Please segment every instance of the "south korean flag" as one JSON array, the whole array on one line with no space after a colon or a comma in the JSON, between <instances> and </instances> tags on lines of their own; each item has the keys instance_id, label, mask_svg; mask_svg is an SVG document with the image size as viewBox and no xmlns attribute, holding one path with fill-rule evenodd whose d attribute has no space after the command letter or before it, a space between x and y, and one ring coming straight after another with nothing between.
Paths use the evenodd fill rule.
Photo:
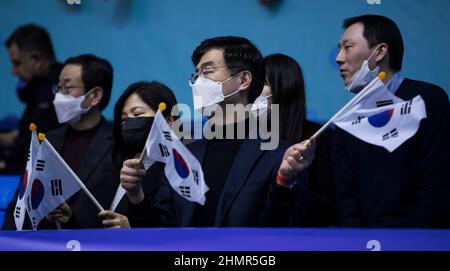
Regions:
<instances>
[{"instance_id":1,"label":"south korean flag","mask_svg":"<svg viewBox=\"0 0 450 271\"><path fill-rule=\"evenodd\" d=\"M144 165L146 169L155 161L165 163L165 175L171 186L179 195L188 200L204 205L206 199L205 194L209 189L204 180L203 172L199 162L177 137L166 121L163 115L160 107L155 118L145 146L146 153L145 154Z\"/></svg>"},{"instance_id":2,"label":"south korean flag","mask_svg":"<svg viewBox=\"0 0 450 271\"><path fill-rule=\"evenodd\" d=\"M419 128L421 120L427 117L426 108L425 104L421 96L419 95L410 100L405 101L397 97L388 90L380 79L376 78L362 91L366 93L351 107L338 118L334 122L337 126L364 141L384 148L390 152L394 151L417 132Z\"/></svg>"},{"instance_id":3,"label":"south korean flag","mask_svg":"<svg viewBox=\"0 0 450 271\"><path fill-rule=\"evenodd\" d=\"M28 213L32 223L33 229L36 230L38 225L43 218L53 210L63 203L81 189L81 182L75 174L55 150L47 139L42 138L42 142L38 152L33 178L30 179L31 183L31 189L28 189L26 195L26 204Z\"/></svg>"},{"instance_id":4,"label":"south korean flag","mask_svg":"<svg viewBox=\"0 0 450 271\"><path fill-rule=\"evenodd\" d=\"M36 129L36 125L30 123L31 138L29 150L27 156L27 161L25 170L20 183L20 187L16 204L14 212L14 219L17 231L22 231L26 211L25 198L26 192L30 189L31 185L30 178L32 178L35 165L36 165L36 158L37 154L40 144L37 135Z\"/></svg>"}]
</instances>

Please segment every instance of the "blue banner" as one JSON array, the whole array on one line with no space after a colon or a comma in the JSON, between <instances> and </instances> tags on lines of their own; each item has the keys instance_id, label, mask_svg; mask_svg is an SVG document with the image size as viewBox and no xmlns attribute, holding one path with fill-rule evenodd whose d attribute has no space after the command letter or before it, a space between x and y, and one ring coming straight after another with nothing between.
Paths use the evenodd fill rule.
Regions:
<instances>
[{"instance_id":1,"label":"blue banner","mask_svg":"<svg viewBox=\"0 0 450 271\"><path fill-rule=\"evenodd\" d=\"M68 251L72 250L91 251L380 251L450 251L450 230L399 230L385 229L381 230L363 229L266 229L244 228L211 228L203 229L177 228L175 229L131 229L109 230L104 229L92 230L31 231L13 232L0 231L0 251Z\"/></svg>"}]
</instances>

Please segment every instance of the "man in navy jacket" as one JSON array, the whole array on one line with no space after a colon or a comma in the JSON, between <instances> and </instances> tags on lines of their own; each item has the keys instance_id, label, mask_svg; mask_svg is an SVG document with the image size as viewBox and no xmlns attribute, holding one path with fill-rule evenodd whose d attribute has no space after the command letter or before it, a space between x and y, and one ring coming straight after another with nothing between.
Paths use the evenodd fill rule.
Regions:
<instances>
[{"instance_id":1,"label":"man in navy jacket","mask_svg":"<svg viewBox=\"0 0 450 271\"><path fill-rule=\"evenodd\" d=\"M405 79L399 73L402 67L404 46L400 31L393 21L383 16L367 15L344 20L345 29L339 44L340 49L336 61L340 67L340 73L348 90L352 85L359 85L352 76L364 66L363 61L368 60L369 69L373 71L377 66L387 75L384 81L389 91L403 100L409 100L420 94L426 104L427 118L422 120L418 132L391 153L381 147L369 144L353 136L340 128L336 128L333 149L334 168L337 185L338 213L339 225L348 227L450 227L450 108L447 94L440 87L427 83Z\"/></svg>"},{"instance_id":2,"label":"man in navy jacket","mask_svg":"<svg viewBox=\"0 0 450 271\"><path fill-rule=\"evenodd\" d=\"M214 138L197 140L187 146L202 165L205 181L210 190L206 193L206 202L203 206L189 201L178 195L166 181L153 199L143 193L140 176L144 174L139 168L139 160L125 160L121 175L121 185L126 189L129 202L129 217L132 226L232 227L268 226L277 224L277 209L285 210L284 206L277 204L284 195L288 195L289 188L283 185L285 178L291 178L295 169L283 158L290 144L280 141L276 149L266 150L261 146L266 142L261 138L251 138L249 128L249 114L238 114L228 109L226 105L243 105L242 108L255 100L260 94L264 84L265 72L263 57L257 48L245 38L228 36L207 39L198 46L191 57L197 72L190 78L194 93L202 98L203 102L198 103L194 96L194 107L207 115L210 109L211 131L223 129L222 138ZM300 172L311 163L313 145L309 144L297 150L288 151L287 155L298 161L294 163L296 172ZM243 123L246 128L241 137L237 137L237 132ZM232 139L226 133L231 128L235 129ZM297 178L302 181L304 176L300 173Z\"/></svg>"}]
</instances>

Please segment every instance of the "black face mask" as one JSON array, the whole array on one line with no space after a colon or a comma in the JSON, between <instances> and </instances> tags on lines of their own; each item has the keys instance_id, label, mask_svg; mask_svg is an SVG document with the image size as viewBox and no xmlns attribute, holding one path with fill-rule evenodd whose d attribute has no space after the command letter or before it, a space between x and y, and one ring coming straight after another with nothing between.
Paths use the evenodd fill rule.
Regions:
<instances>
[{"instance_id":1,"label":"black face mask","mask_svg":"<svg viewBox=\"0 0 450 271\"><path fill-rule=\"evenodd\" d=\"M136 154L142 152L147 138L152 126L154 121L154 117L138 117L134 118L127 118L122 126L122 134L127 152L131 154Z\"/></svg>"}]
</instances>

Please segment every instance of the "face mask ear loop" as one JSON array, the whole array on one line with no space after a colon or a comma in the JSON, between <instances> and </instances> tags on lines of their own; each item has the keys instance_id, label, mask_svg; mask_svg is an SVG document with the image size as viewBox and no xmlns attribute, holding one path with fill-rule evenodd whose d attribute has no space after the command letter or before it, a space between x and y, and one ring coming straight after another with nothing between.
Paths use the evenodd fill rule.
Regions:
<instances>
[{"instance_id":1,"label":"face mask ear loop","mask_svg":"<svg viewBox=\"0 0 450 271\"><path fill-rule=\"evenodd\" d=\"M378 45L371 54L368 59L364 61L363 63L366 61L368 62L373 56L378 48ZM356 81L354 81L348 88L348 89L352 89L352 88ZM362 68L362 64L361 66L360 70ZM370 71L370 68L369 69Z\"/></svg>"},{"instance_id":2,"label":"face mask ear loop","mask_svg":"<svg viewBox=\"0 0 450 271\"><path fill-rule=\"evenodd\" d=\"M374 50L370 56L367 60L368 63L373 56L379 47L378 45ZM369 69L370 71L370 66Z\"/></svg>"},{"instance_id":3,"label":"face mask ear loop","mask_svg":"<svg viewBox=\"0 0 450 271\"><path fill-rule=\"evenodd\" d=\"M236 74L221 82L222 84L222 85L233 78L237 77L237 76L242 73L240 72ZM240 92L240 90L236 90L236 91L228 95L224 96L224 99L231 97Z\"/></svg>"}]
</instances>

